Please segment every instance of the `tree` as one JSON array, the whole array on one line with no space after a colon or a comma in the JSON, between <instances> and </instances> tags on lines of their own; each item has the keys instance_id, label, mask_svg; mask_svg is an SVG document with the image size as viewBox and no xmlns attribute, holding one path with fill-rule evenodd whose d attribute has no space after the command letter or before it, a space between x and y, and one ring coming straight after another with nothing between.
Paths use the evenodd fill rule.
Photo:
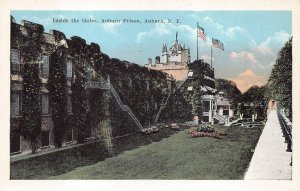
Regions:
<instances>
[{"instance_id":1,"label":"tree","mask_svg":"<svg viewBox=\"0 0 300 191\"><path fill-rule=\"evenodd\" d=\"M237 88L236 83L230 80L222 79L216 79L215 83L217 91L220 92L224 92L224 97L225 97L230 100L231 103L235 106L237 106L237 102L238 104L241 100L241 95L242 97L241 91Z\"/></svg>"},{"instance_id":2,"label":"tree","mask_svg":"<svg viewBox=\"0 0 300 191\"><path fill-rule=\"evenodd\" d=\"M265 100L267 101L271 99L272 98L279 102L281 107L287 109L289 113L287 113L291 118L292 114L292 38L289 39L289 40L279 52L277 58L276 62L273 67L271 74L268 80L266 93L265 94Z\"/></svg>"},{"instance_id":3,"label":"tree","mask_svg":"<svg viewBox=\"0 0 300 191\"><path fill-rule=\"evenodd\" d=\"M243 93L242 98L243 103L248 103L246 104L250 105L250 108L243 108L244 112L243 110L242 113L248 113L252 115L253 114L258 114L259 116L263 116L263 106L265 105L264 100L264 96L266 88L266 86L262 86L260 87L255 85L251 87L250 87L247 91Z\"/></svg>"},{"instance_id":4,"label":"tree","mask_svg":"<svg viewBox=\"0 0 300 191\"><path fill-rule=\"evenodd\" d=\"M245 103L251 104L252 102L255 105L260 105L262 102L264 98L265 88L265 86L260 87L256 85L252 86L247 90L247 91L243 93L242 100Z\"/></svg>"}]
</instances>

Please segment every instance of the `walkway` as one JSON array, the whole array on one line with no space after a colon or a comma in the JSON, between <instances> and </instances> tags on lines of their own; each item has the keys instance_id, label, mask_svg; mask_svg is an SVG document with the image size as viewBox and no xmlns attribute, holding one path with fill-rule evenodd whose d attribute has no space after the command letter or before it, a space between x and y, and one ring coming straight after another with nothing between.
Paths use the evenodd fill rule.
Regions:
<instances>
[{"instance_id":1,"label":"walkway","mask_svg":"<svg viewBox=\"0 0 300 191\"><path fill-rule=\"evenodd\" d=\"M287 151L286 153L287 145L284 141L284 137L282 137L281 126L280 128L279 120L277 116L276 110L271 110L269 114L268 119L257 145L248 170L245 176L245 180L257 180L261 179L276 180L288 180L292 178L292 168L290 165L292 153Z\"/></svg>"}]
</instances>

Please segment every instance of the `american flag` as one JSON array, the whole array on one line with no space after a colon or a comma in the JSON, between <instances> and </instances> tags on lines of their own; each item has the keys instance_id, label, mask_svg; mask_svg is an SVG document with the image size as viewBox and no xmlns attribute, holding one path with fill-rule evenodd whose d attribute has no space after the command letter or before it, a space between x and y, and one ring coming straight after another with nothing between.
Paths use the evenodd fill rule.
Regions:
<instances>
[{"instance_id":1,"label":"american flag","mask_svg":"<svg viewBox=\"0 0 300 191\"><path fill-rule=\"evenodd\" d=\"M205 43L206 41L206 35L204 29L198 25L197 28L198 26L198 31L197 29L198 33L198 35Z\"/></svg>"},{"instance_id":2,"label":"american flag","mask_svg":"<svg viewBox=\"0 0 300 191\"><path fill-rule=\"evenodd\" d=\"M224 51L224 45L220 40L212 38L212 47L217 48L218 48Z\"/></svg>"}]
</instances>

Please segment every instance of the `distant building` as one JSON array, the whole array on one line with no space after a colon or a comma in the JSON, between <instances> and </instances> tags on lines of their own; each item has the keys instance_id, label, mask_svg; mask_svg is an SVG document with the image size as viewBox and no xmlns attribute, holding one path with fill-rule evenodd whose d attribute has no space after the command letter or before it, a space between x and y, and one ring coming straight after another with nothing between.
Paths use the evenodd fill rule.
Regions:
<instances>
[{"instance_id":1,"label":"distant building","mask_svg":"<svg viewBox=\"0 0 300 191\"><path fill-rule=\"evenodd\" d=\"M190 49L185 47L185 44L180 44L178 40L178 33L176 33L176 37L175 42L173 45L168 48L167 44L163 44L162 53L162 57L156 56L155 59L155 63L153 64L149 64L149 59L147 64L144 66L147 67L151 69L158 70L162 71L171 75L178 81L183 81L186 77L188 73L188 65L189 65L191 61L190 54Z\"/></svg>"}]
</instances>

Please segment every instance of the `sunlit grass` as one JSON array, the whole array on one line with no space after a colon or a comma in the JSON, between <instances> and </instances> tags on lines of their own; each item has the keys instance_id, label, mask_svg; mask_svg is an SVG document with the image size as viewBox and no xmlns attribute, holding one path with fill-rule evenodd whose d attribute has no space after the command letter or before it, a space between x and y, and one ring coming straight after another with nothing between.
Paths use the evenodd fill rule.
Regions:
<instances>
[{"instance_id":1,"label":"sunlit grass","mask_svg":"<svg viewBox=\"0 0 300 191\"><path fill-rule=\"evenodd\" d=\"M252 156L251 149L254 149L261 133L261 127L247 129L243 127L237 126L216 128L228 134L221 139L217 139L206 137L191 138L191 136L184 131L182 131L158 142L154 142L150 144L126 151L118 155L92 165L78 168L65 174L50 178L59 179L242 179L246 171Z\"/></svg>"}]
</instances>

